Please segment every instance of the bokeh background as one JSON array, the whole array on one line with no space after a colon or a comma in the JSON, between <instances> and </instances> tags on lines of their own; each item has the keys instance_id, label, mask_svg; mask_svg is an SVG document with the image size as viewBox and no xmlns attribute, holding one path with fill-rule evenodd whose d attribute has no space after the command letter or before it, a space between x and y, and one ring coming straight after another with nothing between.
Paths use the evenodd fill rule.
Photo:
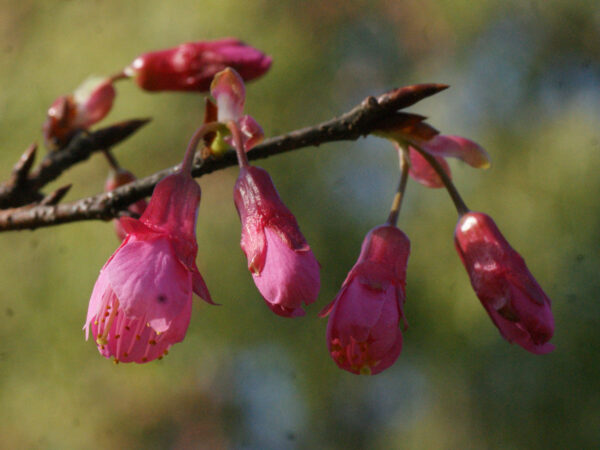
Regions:
<instances>
[{"instance_id":1,"label":"bokeh background","mask_svg":"<svg viewBox=\"0 0 600 450\"><path fill-rule=\"evenodd\" d=\"M310 148L259 162L270 171L285 202L293 210L322 267L322 292L303 319L287 320L271 314L255 290L239 245L239 222L231 200L236 171L234 167L202 178L203 197L198 226L199 266L219 308L196 301L188 336L162 361L144 365L115 364L99 356L93 342L85 342L82 330L89 296L98 271L117 246L111 223L89 222L0 235L0 434L3 448L75 449L79 448L410 449L502 448L519 449L597 448L600 438L600 201L600 4L594 0L483 1L445 0L332 0L178 1L142 0L62 1L0 0L0 166L3 178L29 143L39 140L46 109L57 96L71 91L91 74L112 74L143 52L193 40L236 36L272 55L275 62L268 76L248 86L247 109L271 136L312 124L346 111L366 97L403 85L422 82L447 82L452 88L410 109L430 117L430 123L446 133L467 136L482 144L493 157L493 168L483 172L453 163L454 178L470 207L491 214L553 300L556 323L553 354L535 356L503 340L474 295L451 241L456 215L446 193L411 183L399 224L411 239L406 312L410 324L401 356L393 367L376 377L359 377L339 370L328 355L324 338L326 322L316 317L319 310L332 299L357 256L364 233L385 220L398 178L396 154L387 142L374 138ZM202 122L203 95L141 92L133 83L120 83L114 110L102 125L132 117L153 117L153 123L114 150L121 163L142 177L179 161L192 131ZM101 191L108 165L97 155L70 171L50 187L74 183L67 201Z\"/></svg>"}]
</instances>

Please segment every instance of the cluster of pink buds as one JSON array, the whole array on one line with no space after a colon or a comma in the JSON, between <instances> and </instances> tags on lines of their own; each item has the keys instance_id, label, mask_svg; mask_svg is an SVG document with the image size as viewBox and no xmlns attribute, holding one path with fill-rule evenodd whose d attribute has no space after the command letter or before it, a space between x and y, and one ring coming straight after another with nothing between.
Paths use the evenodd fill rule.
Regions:
<instances>
[{"instance_id":1,"label":"cluster of pink buds","mask_svg":"<svg viewBox=\"0 0 600 450\"><path fill-rule=\"evenodd\" d=\"M104 78L92 78L83 83L74 93L57 98L48 109L47 118L43 126L43 132L46 144L49 149L54 150L64 147L77 131L85 131L103 119L111 110L116 94L114 82L133 78L139 87L147 91L188 91L207 92L214 75L227 67L234 67L247 82L265 74L271 66L272 59L260 51L233 38L185 43L173 48L146 53L138 57L127 67L113 76Z\"/></svg>"},{"instance_id":2,"label":"cluster of pink buds","mask_svg":"<svg viewBox=\"0 0 600 450\"><path fill-rule=\"evenodd\" d=\"M90 328L101 354L123 362L145 362L162 358L173 344L183 339L190 320L193 292L212 304L211 297L194 261L198 249L195 232L201 190L190 174L197 146L201 142L214 159L222 156L224 149L234 148L240 169L233 191L233 200L241 221L241 245L253 280L265 303L276 315L291 318L305 315L304 307L316 301L320 288L320 267L293 214L281 199L267 170L249 164L247 153L264 138L263 130L254 118L244 114L245 81L261 75L269 68L272 59L232 38L217 41L187 44L172 49L143 54L122 75L134 77L143 90L209 90L215 102L207 100L204 124L192 136L179 170L158 183L148 205L143 199L135 203L115 223L122 243L104 266L92 292L85 329L88 335ZM392 140L399 154L400 181L387 221L367 233L357 262L349 272L337 296L319 315L328 318L326 338L330 356L340 368L355 374L378 374L392 365L401 353L407 322L405 314L407 264L411 248L408 236L396 226L409 177L430 188L446 187L460 216L455 232L455 244L476 294L504 338L538 355L552 351L554 323L549 300L528 269L520 255L512 249L489 216L469 211L453 183L446 157L455 157L476 168L489 167L489 155L476 143L465 138L439 134L422 116L398 111L376 125L376 135ZM100 87L69 111L79 118L73 122L84 128L109 111L96 97L109 98L107 87ZM107 150L106 154L114 170L104 188L109 191L135 180L133 174L119 167ZM442 85L419 85L410 87L411 99L405 107L447 87Z\"/></svg>"}]
</instances>

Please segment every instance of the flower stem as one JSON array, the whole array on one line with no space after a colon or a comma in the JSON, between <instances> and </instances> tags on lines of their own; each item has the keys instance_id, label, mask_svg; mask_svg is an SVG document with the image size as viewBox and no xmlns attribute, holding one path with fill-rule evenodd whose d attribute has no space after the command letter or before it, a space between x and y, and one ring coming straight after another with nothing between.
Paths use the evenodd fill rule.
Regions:
<instances>
[{"instance_id":1,"label":"flower stem","mask_svg":"<svg viewBox=\"0 0 600 450\"><path fill-rule=\"evenodd\" d=\"M102 151L106 158L111 168L117 171L121 168L118 162L114 156L110 151L109 149L103 149Z\"/></svg>"},{"instance_id":2,"label":"flower stem","mask_svg":"<svg viewBox=\"0 0 600 450\"><path fill-rule=\"evenodd\" d=\"M241 132L237 123L233 121L229 121L227 124L228 129L231 131L236 152L238 160L239 167L241 168L248 167L249 165L248 159L245 151L242 137Z\"/></svg>"},{"instance_id":3,"label":"flower stem","mask_svg":"<svg viewBox=\"0 0 600 450\"><path fill-rule=\"evenodd\" d=\"M130 78L125 72L126 71L121 71L109 77L110 82L113 83L117 81Z\"/></svg>"},{"instance_id":4,"label":"flower stem","mask_svg":"<svg viewBox=\"0 0 600 450\"><path fill-rule=\"evenodd\" d=\"M211 122L204 124L195 131L189 142L180 168L181 172L191 172L193 162L197 147L200 141L207 134L216 130L219 126L219 122Z\"/></svg>"},{"instance_id":5,"label":"flower stem","mask_svg":"<svg viewBox=\"0 0 600 450\"><path fill-rule=\"evenodd\" d=\"M435 171L441 179L453 202L457 210L459 218L470 211L447 174L435 158L425 150L418 144L413 141L408 141L408 144L421 154Z\"/></svg>"},{"instance_id":6,"label":"flower stem","mask_svg":"<svg viewBox=\"0 0 600 450\"><path fill-rule=\"evenodd\" d=\"M394 197L387 224L395 226L396 225L404 196L408 178L408 174L410 165L407 156L407 150L403 148L399 148L400 165L401 175L397 191Z\"/></svg>"}]
</instances>

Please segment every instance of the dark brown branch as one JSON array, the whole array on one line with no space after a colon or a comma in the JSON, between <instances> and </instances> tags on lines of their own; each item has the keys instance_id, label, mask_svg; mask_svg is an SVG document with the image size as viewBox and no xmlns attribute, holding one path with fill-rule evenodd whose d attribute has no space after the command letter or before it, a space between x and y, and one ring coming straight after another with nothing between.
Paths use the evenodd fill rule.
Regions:
<instances>
[{"instance_id":1,"label":"dark brown branch","mask_svg":"<svg viewBox=\"0 0 600 450\"><path fill-rule=\"evenodd\" d=\"M14 168L10 179L0 187L0 208L16 207L40 201L45 197L39 192L45 185L59 177L63 172L72 166L89 158L92 153L109 148L123 141L144 125L148 123L150 119L134 119L92 132L80 132L62 149L49 153L34 170L30 172L35 154L35 145L31 146L24 154Z\"/></svg>"},{"instance_id":2,"label":"dark brown branch","mask_svg":"<svg viewBox=\"0 0 600 450\"><path fill-rule=\"evenodd\" d=\"M371 133L382 119L400 109L411 105L448 87L441 84L422 84L393 90L377 98L369 97L350 111L339 117L317 125L294 131L284 135L268 139L248 153L249 160L254 160L309 146L317 146L324 143L343 140L354 140ZM106 220L116 217L129 205L142 198L150 195L155 185L164 177L175 172L179 166L175 166L111 191L70 203L50 206L38 206L18 208L0 212L0 231L36 228L77 221L97 219ZM229 151L220 159L209 158L197 160L192 172L193 176L198 177L237 164L237 160L234 151Z\"/></svg>"}]
</instances>

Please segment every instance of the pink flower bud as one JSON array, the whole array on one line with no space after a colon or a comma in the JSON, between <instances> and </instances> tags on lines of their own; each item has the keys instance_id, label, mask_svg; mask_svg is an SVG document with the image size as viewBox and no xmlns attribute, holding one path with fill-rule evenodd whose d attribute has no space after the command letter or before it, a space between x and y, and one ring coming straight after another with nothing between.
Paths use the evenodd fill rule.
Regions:
<instances>
[{"instance_id":1,"label":"pink flower bud","mask_svg":"<svg viewBox=\"0 0 600 450\"><path fill-rule=\"evenodd\" d=\"M114 357L116 361L141 363L161 358L173 344L182 341L186 332L191 314L193 292L212 304L208 290L197 268L195 261L197 250L195 235L195 226L200 198L200 188L188 173L177 173L163 179L156 187L147 209L139 220L125 217L120 220L127 236L102 269L91 296L85 327L87 338L90 327L100 352L105 357Z\"/></svg>"},{"instance_id":2,"label":"pink flower bud","mask_svg":"<svg viewBox=\"0 0 600 450\"><path fill-rule=\"evenodd\" d=\"M187 43L168 49L144 54L135 59L131 65L125 69L125 73L130 76L134 76L137 83L141 88L150 91L207 91L215 74L227 67L231 67L238 71L243 79L247 81L260 77L269 69L272 61L270 57L236 39L227 38L218 40Z\"/></svg>"},{"instance_id":3,"label":"pink flower bud","mask_svg":"<svg viewBox=\"0 0 600 450\"><path fill-rule=\"evenodd\" d=\"M320 288L319 265L299 228L295 218L280 199L271 179L266 171L257 167L242 167L234 189L234 200L242 225L241 246L248 260L248 267L252 274L255 284L271 310L280 316L292 317L305 315L301 305L314 303Z\"/></svg>"},{"instance_id":4,"label":"pink flower bud","mask_svg":"<svg viewBox=\"0 0 600 450\"><path fill-rule=\"evenodd\" d=\"M330 354L340 368L356 374L377 374L391 366L399 356L402 346L402 335L399 325L401 318L405 322L403 310L405 299L406 270L410 249L410 241L402 231L392 225L382 225L371 230L365 237L358 260L348 275L335 299L320 314L321 318L330 314L327 327L327 341Z\"/></svg>"},{"instance_id":5,"label":"pink flower bud","mask_svg":"<svg viewBox=\"0 0 600 450\"><path fill-rule=\"evenodd\" d=\"M46 121L43 126L44 137L47 147L52 149L66 144L75 132L79 130L86 130L91 126L104 118L111 110L116 93L111 80L106 78L89 78L78 88L73 95L62 96L55 100L48 111Z\"/></svg>"},{"instance_id":6,"label":"pink flower bud","mask_svg":"<svg viewBox=\"0 0 600 450\"><path fill-rule=\"evenodd\" d=\"M229 121L236 121L242 117L245 100L245 88L244 81L238 73L230 68L227 68L216 74L211 84L210 92L217 104L218 118L218 122L226 123Z\"/></svg>"},{"instance_id":7,"label":"pink flower bud","mask_svg":"<svg viewBox=\"0 0 600 450\"><path fill-rule=\"evenodd\" d=\"M216 74L211 85L211 95L216 99L217 119L218 121L225 124L231 121L235 122L240 130L244 147L244 151L248 151L263 140L264 136L263 129L254 118L248 115L243 115L245 99L245 88L243 80L237 72L230 67ZM232 140L230 136L224 139L228 144L232 146Z\"/></svg>"},{"instance_id":8,"label":"pink flower bud","mask_svg":"<svg viewBox=\"0 0 600 450\"><path fill-rule=\"evenodd\" d=\"M516 343L532 353L542 354L550 352L555 348L549 341L554 333L554 322L549 299L530 272L521 256L507 242L492 219L488 215L477 212L469 212L459 219L455 233L455 246L468 273L473 287L479 299L504 338L512 343Z\"/></svg>"},{"instance_id":9,"label":"pink flower bud","mask_svg":"<svg viewBox=\"0 0 600 450\"><path fill-rule=\"evenodd\" d=\"M136 180L136 177L130 172L124 169L120 168L117 170L111 170L105 184L105 193ZM128 207L128 211L139 217L143 214L147 206L146 200L141 199ZM116 235L121 241L127 236L124 228L121 224L120 219L113 220Z\"/></svg>"}]
</instances>

